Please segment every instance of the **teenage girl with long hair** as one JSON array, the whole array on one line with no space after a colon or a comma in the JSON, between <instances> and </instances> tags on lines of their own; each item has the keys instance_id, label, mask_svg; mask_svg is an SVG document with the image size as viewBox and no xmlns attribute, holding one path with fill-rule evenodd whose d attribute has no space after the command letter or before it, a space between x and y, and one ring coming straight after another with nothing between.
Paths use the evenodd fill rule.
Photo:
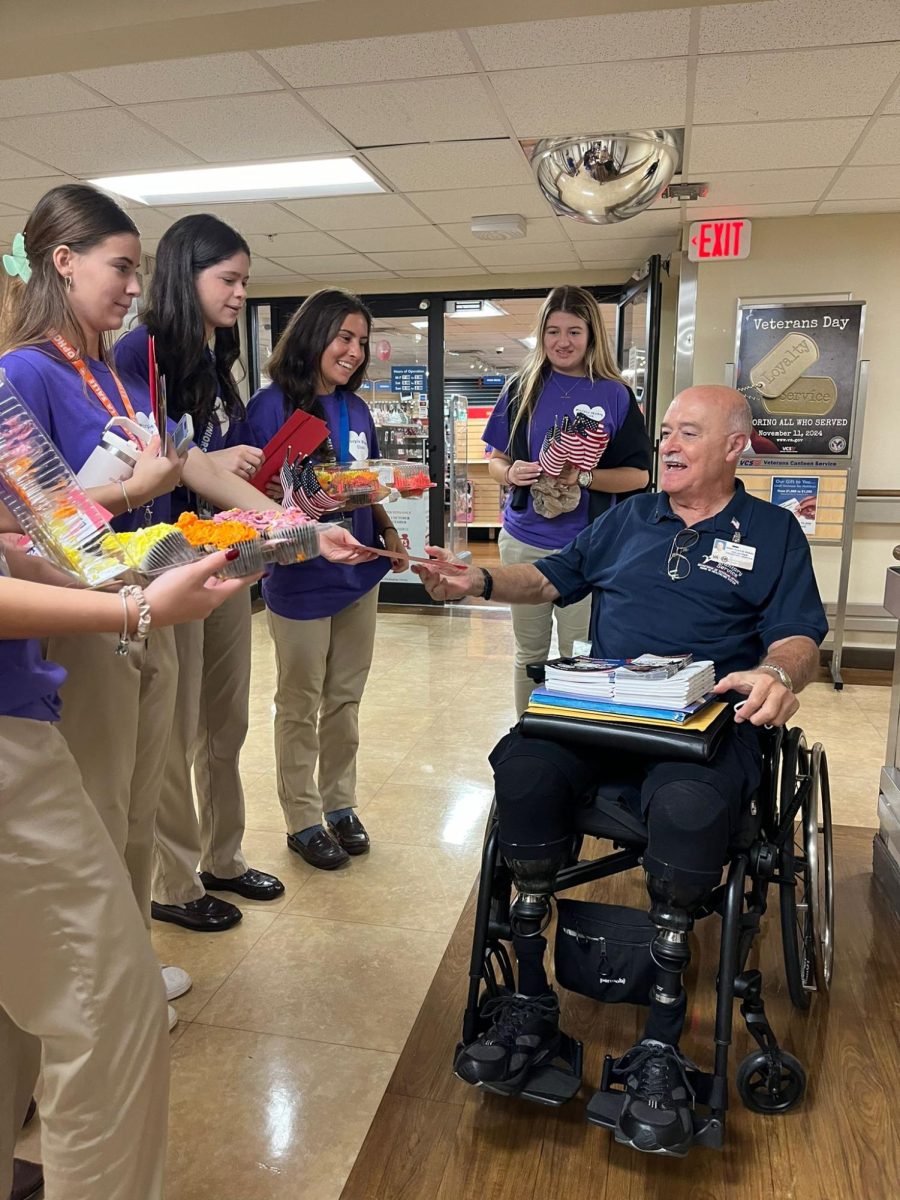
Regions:
<instances>
[{"instance_id":1,"label":"teenage girl with long hair","mask_svg":"<svg viewBox=\"0 0 900 1200\"><path fill-rule=\"evenodd\" d=\"M355 811L356 758L359 739L358 713L373 654L379 583L388 569L388 559L378 558L353 570L319 560L300 568L275 566L262 584L276 656L275 745L278 792L286 822L288 846L315 867L331 870L370 848L367 834ZM368 368L371 315L359 298L337 289L325 289L309 297L290 320L266 368L272 383L255 394L249 405L248 420L258 445L264 445L296 410L301 409L326 420L330 435L315 456L345 461L378 457L379 449L372 414L356 392ZM351 520L353 535L365 546L385 548L403 557L403 544L382 506L356 509Z\"/></svg>"},{"instance_id":2,"label":"teenage girl with long hair","mask_svg":"<svg viewBox=\"0 0 900 1200\"><path fill-rule=\"evenodd\" d=\"M156 823L152 916L195 930L212 931L230 927L242 918L239 908L205 892L208 887L260 901L275 899L285 891L278 878L249 867L241 850L246 810L238 763L249 721L251 617L251 597L245 589L201 622L181 625L174 631L180 674L173 725ZM166 381L169 410L174 418L191 415L197 448L238 477L251 478L262 459L261 450L247 443L246 412L232 372L241 352L237 323L244 305L250 269L250 250L241 234L213 215L196 213L176 221L160 240L140 324L115 343L115 363L125 373L148 377L148 336L154 336L157 361ZM206 511L205 502L182 486L172 496L172 520L185 511ZM197 809L192 796L192 772L196 787Z\"/></svg>"},{"instance_id":3,"label":"teenage girl with long hair","mask_svg":"<svg viewBox=\"0 0 900 1200\"><path fill-rule=\"evenodd\" d=\"M563 548L622 495L644 489L648 483L653 451L637 403L624 382L610 350L599 305L590 293L578 287L557 287L547 297L539 310L535 346L496 404L482 437L491 450L489 473L499 483L510 488L498 541L502 564L529 563ZM596 468L588 472L569 467L545 489L546 480L538 460L546 433L555 425L582 413L598 422L610 439ZM554 608L550 605L510 606L515 640L514 679L515 706L519 715L525 710L532 688L525 667L549 658ZM590 600L555 611L560 654L571 655L574 640L587 637ZM556 505L542 503L549 492Z\"/></svg>"}]
</instances>

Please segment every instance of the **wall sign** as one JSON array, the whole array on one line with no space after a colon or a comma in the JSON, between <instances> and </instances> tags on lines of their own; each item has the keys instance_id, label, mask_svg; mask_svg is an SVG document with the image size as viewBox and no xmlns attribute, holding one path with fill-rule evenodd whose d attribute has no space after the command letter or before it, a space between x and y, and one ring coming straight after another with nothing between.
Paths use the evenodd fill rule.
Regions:
<instances>
[{"instance_id":1,"label":"wall sign","mask_svg":"<svg viewBox=\"0 0 900 1200\"><path fill-rule=\"evenodd\" d=\"M819 488L819 478L815 476L772 476L770 498L773 504L787 509L792 512L799 522L805 534L810 537L815 536Z\"/></svg>"},{"instance_id":2,"label":"wall sign","mask_svg":"<svg viewBox=\"0 0 900 1200\"><path fill-rule=\"evenodd\" d=\"M856 380L865 310L864 302L806 301L764 304L738 303L735 386L748 398L753 419L752 451L760 456L789 455L849 457L851 450Z\"/></svg>"},{"instance_id":3,"label":"wall sign","mask_svg":"<svg viewBox=\"0 0 900 1200\"><path fill-rule=\"evenodd\" d=\"M414 365L410 366L391 366L391 390L397 393L416 393L426 391L427 370L425 366Z\"/></svg>"},{"instance_id":4,"label":"wall sign","mask_svg":"<svg viewBox=\"0 0 900 1200\"><path fill-rule=\"evenodd\" d=\"M720 260L740 260L749 257L751 241L751 220L736 218L693 222L690 226L688 244L688 257L691 262L702 262Z\"/></svg>"}]
</instances>

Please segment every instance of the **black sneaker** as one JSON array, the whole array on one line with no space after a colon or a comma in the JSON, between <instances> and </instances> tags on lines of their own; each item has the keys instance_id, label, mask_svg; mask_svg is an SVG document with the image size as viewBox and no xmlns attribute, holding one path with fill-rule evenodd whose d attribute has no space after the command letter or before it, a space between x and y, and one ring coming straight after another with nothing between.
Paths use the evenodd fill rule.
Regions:
<instances>
[{"instance_id":1,"label":"black sneaker","mask_svg":"<svg viewBox=\"0 0 900 1200\"><path fill-rule=\"evenodd\" d=\"M692 1109L694 1094L686 1074L693 1066L675 1047L658 1041L646 1039L627 1052L614 1066L615 1073L626 1075L626 1096L615 1128L615 1141L645 1152L683 1157L687 1154L693 1139Z\"/></svg>"},{"instance_id":2,"label":"black sneaker","mask_svg":"<svg viewBox=\"0 0 900 1200\"><path fill-rule=\"evenodd\" d=\"M489 1029L473 1042L459 1051L454 1066L455 1073L467 1083L502 1083L514 1085L524 1081L530 1071L555 1057L560 1048L559 1001L555 993L549 992L540 996L532 997L506 993L487 1001L482 1008L482 1016L491 1020Z\"/></svg>"}]
</instances>

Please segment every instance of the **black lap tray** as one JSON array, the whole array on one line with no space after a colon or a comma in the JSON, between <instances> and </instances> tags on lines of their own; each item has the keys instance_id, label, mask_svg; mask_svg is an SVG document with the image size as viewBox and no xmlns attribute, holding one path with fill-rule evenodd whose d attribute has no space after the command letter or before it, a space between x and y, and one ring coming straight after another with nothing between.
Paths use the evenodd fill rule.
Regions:
<instances>
[{"instance_id":1,"label":"black lap tray","mask_svg":"<svg viewBox=\"0 0 900 1200\"><path fill-rule=\"evenodd\" d=\"M610 722L598 722L560 715L525 713L519 722L522 736L531 737L659 759L702 763L713 759L725 731L732 725L733 711L729 704L704 731L685 730L677 726L657 726Z\"/></svg>"}]
</instances>

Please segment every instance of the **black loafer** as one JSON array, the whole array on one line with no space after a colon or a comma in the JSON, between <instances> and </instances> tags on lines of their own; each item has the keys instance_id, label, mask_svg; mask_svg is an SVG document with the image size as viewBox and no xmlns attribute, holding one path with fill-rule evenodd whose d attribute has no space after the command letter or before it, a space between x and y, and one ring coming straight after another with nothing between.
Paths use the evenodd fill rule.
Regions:
<instances>
[{"instance_id":1,"label":"black loafer","mask_svg":"<svg viewBox=\"0 0 900 1200\"><path fill-rule=\"evenodd\" d=\"M283 895L285 890L283 883L275 876L250 868L237 877L228 878L218 877L208 872L200 872L200 880L207 891L213 890L233 892L245 898L261 901L273 900Z\"/></svg>"},{"instance_id":2,"label":"black loafer","mask_svg":"<svg viewBox=\"0 0 900 1200\"><path fill-rule=\"evenodd\" d=\"M241 921L242 917L241 910L234 905L211 895L205 896L182 905L166 905L151 901L151 916L156 920L176 924L193 931L212 932L229 929Z\"/></svg>"},{"instance_id":3,"label":"black loafer","mask_svg":"<svg viewBox=\"0 0 900 1200\"><path fill-rule=\"evenodd\" d=\"M13 1184L9 1200L35 1200L43 1192L43 1174L41 1165L19 1159L13 1159Z\"/></svg>"},{"instance_id":4,"label":"black loafer","mask_svg":"<svg viewBox=\"0 0 900 1200\"><path fill-rule=\"evenodd\" d=\"M326 827L347 853L354 856L366 853L370 848L370 840L364 827L354 811L333 823L327 822Z\"/></svg>"},{"instance_id":5,"label":"black loafer","mask_svg":"<svg viewBox=\"0 0 900 1200\"><path fill-rule=\"evenodd\" d=\"M297 853L311 866L325 870L332 870L343 866L349 862L349 855L323 826L315 832L306 844L300 840L298 834L287 834L287 843L290 849Z\"/></svg>"}]
</instances>

